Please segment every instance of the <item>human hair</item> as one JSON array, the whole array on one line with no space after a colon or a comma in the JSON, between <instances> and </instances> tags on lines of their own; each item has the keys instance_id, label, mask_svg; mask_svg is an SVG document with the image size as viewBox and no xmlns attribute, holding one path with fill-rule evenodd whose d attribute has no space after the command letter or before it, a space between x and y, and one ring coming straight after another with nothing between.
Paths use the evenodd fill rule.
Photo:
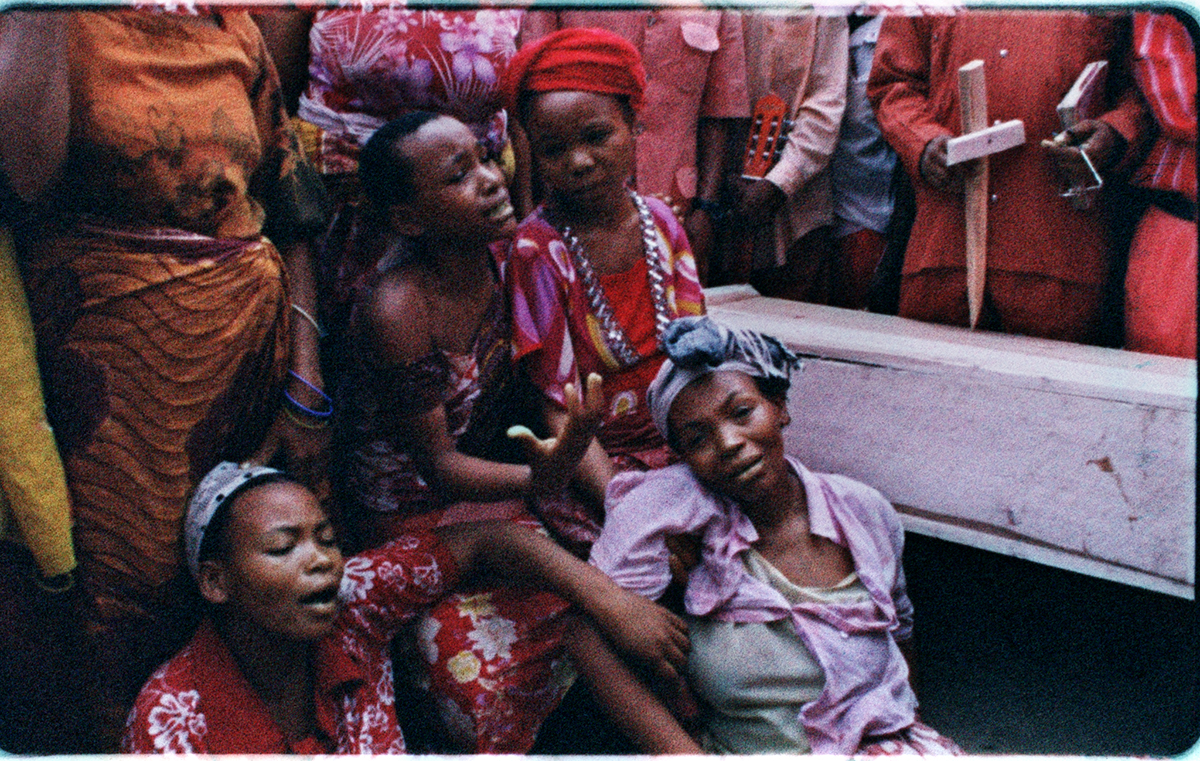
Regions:
<instances>
[{"instance_id":1,"label":"human hair","mask_svg":"<svg viewBox=\"0 0 1200 761\"><path fill-rule=\"evenodd\" d=\"M247 493L259 487L280 483L300 484L295 479L283 473L271 473L239 484L221 503L209 521L200 544L198 555L198 563L225 555L228 548L226 537L226 530L234 504Z\"/></svg>"},{"instance_id":2,"label":"human hair","mask_svg":"<svg viewBox=\"0 0 1200 761\"><path fill-rule=\"evenodd\" d=\"M412 163L402 149L402 142L426 124L444 115L422 110L405 114L389 122L374 132L360 152L358 174L363 193L376 212L384 212L391 205L408 201L416 192Z\"/></svg>"}]
</instances>

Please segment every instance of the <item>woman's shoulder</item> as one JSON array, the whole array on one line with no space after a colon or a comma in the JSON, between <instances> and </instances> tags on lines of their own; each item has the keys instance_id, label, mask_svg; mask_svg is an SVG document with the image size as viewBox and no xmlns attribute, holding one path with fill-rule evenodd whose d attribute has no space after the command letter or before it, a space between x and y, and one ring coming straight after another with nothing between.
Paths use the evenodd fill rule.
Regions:
<instances>
[{"instance_id":1,"label":"woman's shoulder","mask_svg":"<svg viewBox=\"0 0 1200 761\"><path fill-rule=\"evenodd\" d=\"M574 265L568 248L559 231L542 216L542 210L540 206L520 223L509 247L506 271L515 274L518 282L530 276L528 273L549 271L554 278L573 280Z\"/></svg>"},{"instance_id":2,"label":"woman's shoulder","mask_svg":"<svg viewBox=\"0 0 1200 761\"><path fill-rule=\"evenodd\" d=\"M190 642L152 674L140 690L127 721L121 749L125 753L196 753L206 751L205 731L193 731L196 727L208 728L203 706L209 683L227 678L237 681L236 676L225 673L210 675L232 659L209 622L205 621Z\"/></svg>"},{"instance_id":3,"label":"woman's shoulder","mask_svg":"<svg viewBox=\"0 0 1200 761\"><path fill-rule=\"evenodd\" d=\"M637 520L643 517L652 518L655 522L688 523L703 515L718 515L721 507L718 501L697 479L689 467L682 462L659 469L646 471L627 471L614 476L606 492L606 522L616 516L620 520Z\"/></svg>"},{"instance_id":4,"label":"woman's shoulder","mask_svg":"<svg viewBox=\"0 0 1200 761\"><path fill-rule=\"evenodd\" d=\"M665 230L672 238L683 232L682 224L669 205L657 197L648 195L641 196L659 226Z\"/></svg>"},{"instance_id":5,"label":"woman's shoulder","mask_svg":"<svg viewBox=\"0 0 1200 761\"><path fill-rule=\"evenodd\" d=\"M369 334L371 342L386 360L397 363L407 363L427 355L433 349L432 330L428 317L426 281L414 265L404 265L383 276L364 295L356 310L361 325Z\"/></svg>"},{"instance_id":6,"label":"woman's shoulder","mask_svg":"<svg viewBox=\"0 0 1200 761\"><path fill-rule=\"evenodd\" d=\"M902 530L898 514L890 501L878 490L861 481L841 474L817 473L809 470L793 458L789 458L802 479L818 485L823 504L833 520L844 526L851 522L874 534L881 528L891 534ZM810 509L813 501L810 496Z\"/></svg>"},{"instance_id":7,"label":"woman's shoulder","mask_svg":"<svg viewBox=\"0 0 1200 761\"><path fill-rule=\"evenodd\" d=\"M561 240L561 236L557 229L545 219L543 207L539 206L521 221L518 225L512 241L512 248L522 250L527 253L542 248L551 240Z\"/></svg>"}]
</instances>

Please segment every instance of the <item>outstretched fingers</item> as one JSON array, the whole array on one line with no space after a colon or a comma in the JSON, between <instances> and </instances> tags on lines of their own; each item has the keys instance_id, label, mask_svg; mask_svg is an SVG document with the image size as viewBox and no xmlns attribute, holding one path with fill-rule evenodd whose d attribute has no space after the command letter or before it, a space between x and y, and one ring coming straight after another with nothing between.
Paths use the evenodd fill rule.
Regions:
<instances>
[{"instance_id":1,"label":"outstretched fingers","mask_svg":"<svg viewBox=\"0 0 1200 761\"><path fill-rule=\"evenodd\" d=\"M604 406L601 377L593 372L585 381L585 392L581 395L575 383L564 386L564 406L567 412L567 422L558 436L540 440L525 426L514 426L508 430L508 436L521 441L529 457L531 472L531 488L534 493L553 493L562 489L571 478L586 452L601 422Z\"/></svg>"}]
</instances>

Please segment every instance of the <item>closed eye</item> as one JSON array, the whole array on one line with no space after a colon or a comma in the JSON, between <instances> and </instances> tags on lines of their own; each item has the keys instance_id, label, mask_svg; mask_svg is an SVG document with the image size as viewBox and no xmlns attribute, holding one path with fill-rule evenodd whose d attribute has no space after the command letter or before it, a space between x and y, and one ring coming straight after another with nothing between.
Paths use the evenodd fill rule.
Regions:
<instances>
[{"instance_id":1,"label":"closed eye","mask_svg":"<svg viewBox=\"0 0 1200 761\"><path fill-rule=\"evenodd\" d=\"M611 129L595 128L585 132L584 137L585 141L592 145L601 145L607 140L612 133Z\"/></svg>"},{"instance_id":2,"label":"closed eye","mask_svg":"<svg viewBox=\"0 0 1200 761\"><path fill-rule=\"evenodd\" d=\"M545 159L553 159L562 155L565 151L565 146L556 143L554 144L543 144L538 147L538 155Z\"/></svg>"}]
</instances>

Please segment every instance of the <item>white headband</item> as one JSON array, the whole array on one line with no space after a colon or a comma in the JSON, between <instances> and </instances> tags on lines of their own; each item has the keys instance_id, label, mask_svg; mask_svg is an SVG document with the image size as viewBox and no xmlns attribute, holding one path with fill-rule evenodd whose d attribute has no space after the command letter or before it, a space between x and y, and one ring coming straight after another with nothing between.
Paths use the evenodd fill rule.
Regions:
<instances>
[{"instance_id":1,"label":"white headband","mask_svg":"<svg viewBox=\"0 0 1200 761\"><path fill-rule=\"evenodd\" d=\"M261 466L243 466L227 461L219 464L209 471L197 486L190 499L184 525L184 545L186 561L193 578L198 578L200 550L208 527L217 511L237 490L250 482L267 476L281 474L277 469Z\"/></svg>"}]
</instances>

